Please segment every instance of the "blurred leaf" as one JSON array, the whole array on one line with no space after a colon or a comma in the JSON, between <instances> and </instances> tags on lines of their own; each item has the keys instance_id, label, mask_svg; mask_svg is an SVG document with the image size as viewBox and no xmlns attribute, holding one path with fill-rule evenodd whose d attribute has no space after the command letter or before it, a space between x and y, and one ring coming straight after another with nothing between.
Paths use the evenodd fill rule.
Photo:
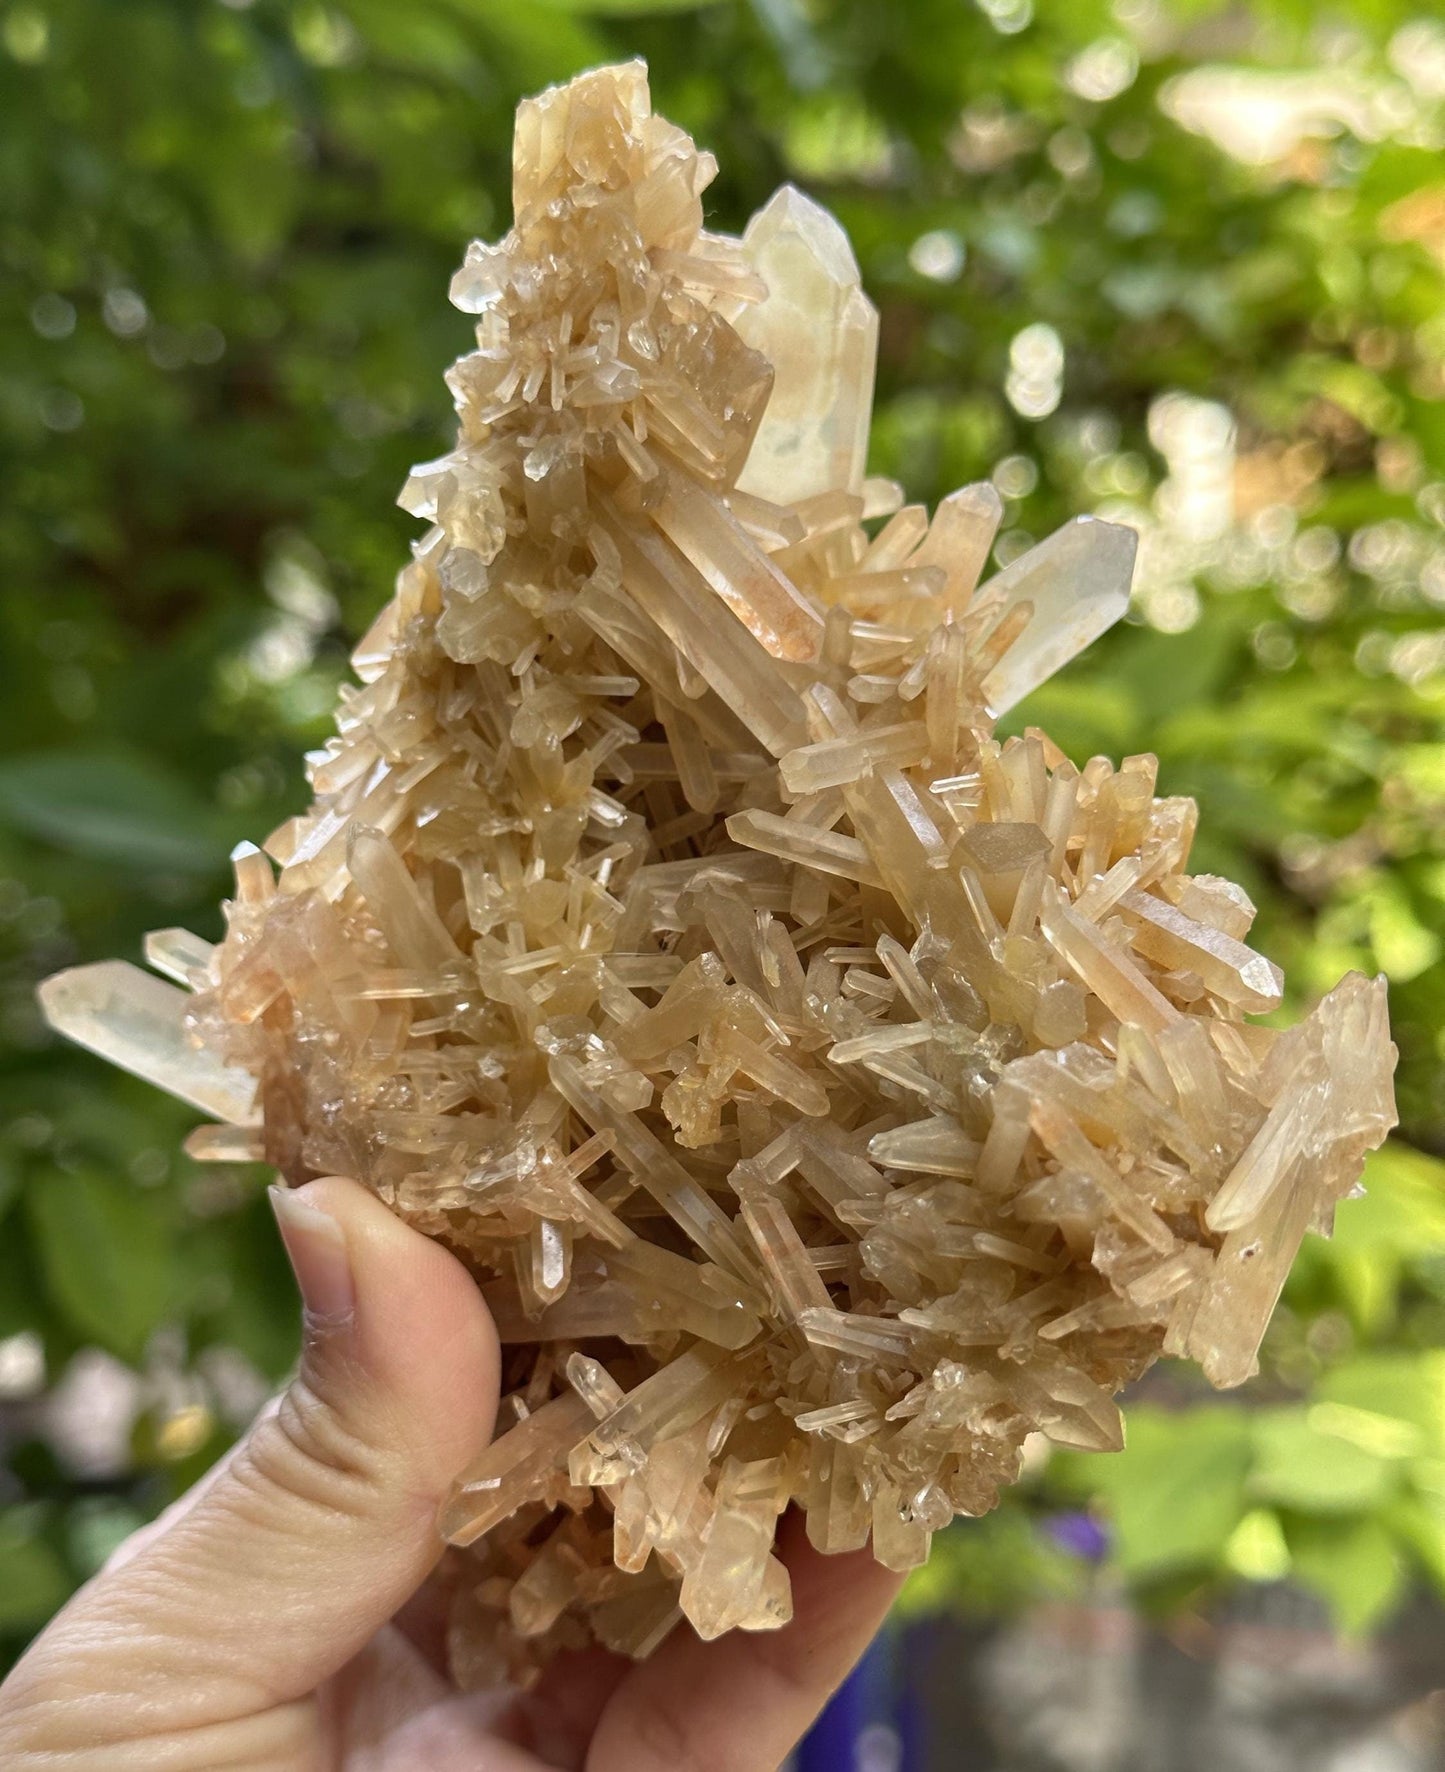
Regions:
<instances>
[{"instance_id":1,"label":"blurred leaf","mask_svg":"<svg viewBox=\"0 0 1445 1772\"><path fill-rule=\"evenodd\" d=\"M76 1329L122 1359L137 1361L148 1335L171 1307L174 1279L169 1226L154 1198L140 1195L131 1184L98 1171L81 1169L37 1175L26 1189L26 1204L47 1286Z\"/></svg>"},{"instance_id":2,"label":"blurred leaf","mask_svg":"<svg viewBox=\"0 0 1445 1772\"><path fill-rule=\"evenodd\" d=\"M50 1328L52 1302L35 1267L32 1244L22 1217L18 1212L5 1226L0 1238L0 1341L27 1330L44 1333Z\"/></svg>"},{"instance_id":3,"label":"blurred leaf","mask_svg":"<svg viewBox=\"0 0 1445 1772\"><path fill-rule=\"evenodd\" d=\"M1384 1618L1405 1589L1405 1568L1394 1539L1385 1527L1372 1519L1328 1524L1312 1521L1295 1523L1286 1531L1294 1575L1325 1601L1338 1628L1350 1635L1362 1635Z\"/></svg>"},{"instance_id":4,"label":"blurred leaf","mask_svg":"<svg viewBox=\"0 0 1445 1772\"><path fill-rule=\"evenodd\" d=\"M450 18L438 9L410 7L404 11L385 4L385 0L350 0L348 12L371 46L396 65L453 77L474 58L475 46L460 21Z\"/></svg>"},{"instance_id":5,"label":"blurred leaf","mask_svg":"<svg viewBox=\"0 0 1445 1772\"><path fill-rule=\"evenodd\" d=\"M215 871L224 853L216 820L179 779L153 762L100 752L43 752L0 760L0 819L18 830L94 860L144 868Z\"/></svg>"},{"instance_id":6,"label":"blurred leaf","mask_svg":"<svg viewBox=\"0 0 1445 1772\"><path fill-rule=\"evenodd\" d=\"M1445 1594L1445 1492L1427 1491L1402 1498L1385 1515L1386 1522L1411 1551L1440 1592Z\"/></svg>"},{"instance_id":7,"label":"blurred leaf","mask_svg":"<svg viewBox=\"0 0 1445 1772\"><path fill-rule=\"evenodd\" d=\"M1314 1390L1318 1401L1380 1416L1408 1425L1416 1431L1419 1455L1445 1459L1445 1351L1435 1350L1422 1353L1383 1353L1353 1360L1324 1375Z\"/></svg>"},{"instance_id":8,"label":"blurred leaf","mask_svg":"<svg viewBox=\"0 0 1445 1772\"><path fill-rule=\"evenodd\" d=\"M1382 879L1368 897L1370 943L1378 966L1395 982L1404 983L1416 978L1435 963L1442 949L1442 937L1422 923L1401 884L1393 879Z\"/></svg>"},{"instance_id":9,"label":"blurred leaf","mask_svg":"<svg viewBox=\"0 0 1445 1772\"><path fill-rule=\"evenodd\" d=\"M1245 1510L1245 1478L1251 1458L1248 1428L1235 1412L1215 1407L1174 1414L1139 1407L1128 1414L1126 1450L1119 1454L1090 1455L1088 1472L1108 1506L1116 1537L1116 1558L1121 1571L1132 1579L1151 1579L1185 1568L1211 1565L1218 1560Z\"/></svg>"},{"instance_id":10,"label":"blurred leaf","mask_svg":"<svg viewBox=\"0 0 1445 1772\"><path fill-rule=\"evenodd\" d=\"M18 1197L22 1180L20 1163L14 1153L0 1146L0 1222L2 1222L13 1201Z\"/></svg>"},{"instance_id":11,"label":"blurred leaf","mask_svg":"<svg viewBox=\"0 0 1445 1772\"><path fill-rule=\"evenodd\" d=\"M659 14L697 11L706 6L719 4L722 0L537 0L537 5L548 11L600 16L629 16L643 14Z\"/></svg>"},{"instance_id":12,"label":"blurred leaf","mask_svg":"<svg viewBox=\"0 0 1445 1772\"><path fill-rule=\"evenodd\" d=\"M279 1380L295 1360L299 1343L300 1307L291 1270L281 1248L270 1206L260 1188L240 1211L199 1226L186 1243L186 1283L194 1293L193 1308L198 1344L218 1344L239 1351L270 1379Z\"/></svg>"},{"instance_id":13,"label":"blurred leaf","mask_svg":"<svg viewBox=\"0 0 1445 1772\"><path fill-rule=\"evenodd\" d=\"M484 27L494 46L509 60L511 76L520 89L515 96L525 96L526 89L560 81L607 57L607 47L596 37L580 9L569 17L569 9L544 5L518 6L507 0L447 0L457 13L473 15Z\"/></svg>"},{"instance_id":14,"label":"blurred leaf","mask_svg":"<svg viewBox=\"0 0 1445 1772\"><path fill-rule=\"evenodd\" d=\"M1096 754L1117 755L1128 748L1137 726L1137 708L1125 685L1106 679L1071 681L1067 675L1043 685L1001 723L1000 731L1022 732L1026 726L1040 725L1071 755L1082 759Z\"/></svg>"},{"instance_id":15,"label":"blurred leaf","mask_svg":"<svg viewBox=\"0 0 1445 1772\"><path fill-rule=\"evenodd\" d=\"M1205 709L1229 705L1228 692L1237 680L1236 662L1245 638L1241 630L1248 614L1226 604L1210 611L1210 621L1188 634L1166 634L1145 630L1138 635L1122 662L1115 680L1128 694L1140 719L1151 726L1184 707Z\"/></svg>"},{"instance_id":16,"label":"blurred leaf","mask_svg":"<svg viewBox=\"0 0 1445 1772\"><path fill-rule=\"evenodd\" d=\"M1384 1501L1396 1486L1397 1475L1391 1463L1336 1433L1322 1431L1303 1410L1273 1410L1254 1417L1249 1427L1255 1453L1249 1480L1250 1495L1281 1507L1311 1513L1359 1513Z\"/></svg>"},{"instance_id":17,"label":"blurred leaf","mask_svg":"<svg viewBox=\"0 0 1445 1772\"><path fill-rule=\"evenodd\" d=\"M39 1536L40 1515L34 1507L15 1507L0 1513L0 1630L11 1631L40 1625L69 1595L71 1583L60 1557Z\"/></svg>"},{"instance_id":18,"label":"blurred leaf","mask_svg":"<svg viewBox=\"0 0 1445 1772\"><path fill-rule=\"evenodd\" d=\"M1231 1570L1251 1581L1276 1581L1289 1573L1290 1559L1288 1547L1278 1515L1269 1509L1257 1508L1246 1514L1230 1536L1225 1549L1225 1560Z\"/></svg>"},{"instance_id":19,"label":"blurred leaf","mask_svg":"<svg viewBox=\"0 0 1445 1772\"><path fill-rule=\"evenodd\" d=\"M1044 1595L1062 1599L1083 1589L1088 1566L1053 1544L1034 1517L1007 1495L996 1510L978 1519L960 1519L935 1537L928 1563L910 1575L898 1599L901 1618L942 1610L988 1616L1001 1616Z\"/></svg>"},{"instance_id":20,"label":"blurred leaf","mask_svg":"<svg viewBox=\"0 0 1445 1772\"><path fill-rule=\"evenodd\" d=\"M1445 1253L1445 1163L1393 1141L1366 1159L1363 1195L1342 1202L1336 1211L1334 1236L1328 1241L1310 1239L1286 1295L1296 1300L1322 1282L1334 1290L1362 1332L1373 1337L1388 1330L1397 1312L1402 1275Z\"/></svg>"},{"instance_id":21,"label":"blurred leaf","mask_svg":"<svg viewBox=\"0 0 1445 1772\"><path fill-rule=\"evenodd\" d=\"M1354 1250L1364 1250L1384 1245L1405 1256L1445 1251L1445 1161L1393 1140L1366 1158L1361 1196L1343 1201L1336 1211L1333 1244Z\"/></svg>"},{"instance_id":22,"label":"blurred leaf","mask_svg":"<svg viewBox=\"0 0 1445 1772\"><path fill-rule=\"evenodd\" d=\"M1373 1336L1387 1329L1396 1307L1402 1263L1401 1253L1388 1244L1379 1243L1367 1248L1344 1247L1332 1249L1328 1257L1328 1266L1341 1299L1353 1322L1364 1335Z\"/></svg>"}]
</instances>

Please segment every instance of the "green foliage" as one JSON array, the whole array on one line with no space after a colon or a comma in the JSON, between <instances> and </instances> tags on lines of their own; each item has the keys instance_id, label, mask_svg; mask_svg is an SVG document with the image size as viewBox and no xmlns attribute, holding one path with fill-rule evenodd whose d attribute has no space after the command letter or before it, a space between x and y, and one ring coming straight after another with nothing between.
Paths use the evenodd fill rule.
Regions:
<instances>
[{"instance_id":1,"label":"green foliage","mask_svg":"<svg viewBox=\"0 0 1445 1772\"><path fill-rule=\"evenodd\" d=\"M189 784L154 762L107 753L76 750L37 753L9 758L0 767L0 818L13 831L93 861L149 870L158 866L188 873L212 873L222 830L208 806L193 797Z\"/></svg>"},{"instance_id":2,"label":"green foliage","mask_svg":"<svg viewBox=\"0 0 1445 1772\"><path fill-rule=\"evenodd\" d=\"M148 1336L165 1321L174 1309L174 1268L170 1243L170 1217L152 1198L137 1195L125 1176L89 1168L57 1172L44 1187L30 1189L27 1195L33 1237L46 1290L76 1332L124 1359L140 1361Z\"/></svg>"},{"instance_id":3,"label":"green foliage","mask_svg":"<svg viewBox=\"0 0 1445 1772\"><path fill-rule=\"evenodd\" d=\"M905 1618L946 1610L989 1617L1005 1614L1043 1596L1065 1599L1078 1595L1085 1586L1080 1562L1038 1529L1023 1509L1010 1504L976 1520L957 1524L935 1539L930 1561L910 1577L900 1597L899 1608Z\"/></svg>"},{"instance_id":4,"label":"green foliage","mask_svg":"<svg viewBox=\"0 0 1445 1772\"><path fill-rule=\"evenodd\" d=\"M391 503L408 465L447 446L450 415L439 372L469 341L443 292L466 239L506 228L511 110L521 93L606 58L647 54L658 104L719 155L714 225L736 228L784 177L810 186L845 219L884 321L874 467L925 499L991 474L1008 500L1001 558L1085 508L1145 529L1137 614L1016 717L1048 726L1073 753L1157 751L1165 791L1198 795L1203 811L1196 865L1241 879L1259 904L1258 940L1287 966L1296 1010L1354 965L1390 975L1404 1128L1327 1244L1312 1240L1289 1287L1255 1390L1207 1404L1187 1372L1151 1379L1118 1458L1056 1457L994 1521L960 1529L917 1592L989 1605L1069 1580L1070 1553L1040 1539L1035 1519L1083 1500L1115 1534L1114 1572L1160 1602L1291 1569L1363 1629L1420 1573L1445 1586L1445 1464L1438 1355L1445 1319L1445 982L1445 646L1445 277L1438 214L1441 33L1418 0L1355 0L1321 23L1293 0L1174 0L1155 8L970 0L647 0L196 0L0 0L0 460L0 699L0 1333L20 1391L37 1350L52 1383L95 1346L141 1374L134 1431L82 1480L22 1399L3 1404L10 1465L0 1476L0 1635L23 1636L127 1525L162 1506L292 1356L294 1303L253 1171L201 1171L178 1154L187 1114L44 1036L32 1001L35 980L72 959L137 954L143 929L177 922L215 936L228 846L265 833L302 802L299 753L323 740L352 637L384 598L414 526ZM1267 83L1307 69L1375 96L1250 158L1212 139L1261 108L1201 105L1220 62ZM1058 385L1019 383L1038 346L1063 356Z\"/></svg>"},{"instance_id":5,"label":"green foliage","mask_svg":"<svg viewBox=\"0 0 1445 1772\"><path fill-rule=\"evenodd\" d=\"M1215 1406L1174 1415L1141 1407L1130 1414L1127 1450L1098 1459L1098 1468L1079 1469L1074 1480L1093 1489L1102 1502L1114 1530L1116 1563L1127 1578L1145 1582L1220 1561L1231 1534L1245 1511L1246 1479L1251 1463L1250 1425L1237 1412Z\"/></svg>"},{"instance_id":6,"label":"green foliage","mask_svg":"<svg viewBox=\"0 0 1445 1772\"><path fill-rule=\"evenodd\" d=\"M43 1518L42 1512L34 1506L12 1508L0 1513L0 1632L36 1628L67 1598L71 1587L64 1562L40 1534Z\"/></svg>"}]
</instances>

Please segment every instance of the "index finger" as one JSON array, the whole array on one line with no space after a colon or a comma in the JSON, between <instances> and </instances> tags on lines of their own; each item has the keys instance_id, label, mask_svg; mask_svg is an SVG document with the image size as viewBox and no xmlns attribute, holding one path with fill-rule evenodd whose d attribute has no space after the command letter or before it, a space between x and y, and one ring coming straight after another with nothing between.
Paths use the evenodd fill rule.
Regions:
<instances>
[{"instance_id":1,"label":"index finger","mask_svg":"<svg viewBox=\"0 0 1445 1772\"><path fill-rule=\"evenodd\" d=\"M807 1542L801 1516L790 1514L781 1524L778 1550L792 1577L793 1620L778 1632L758 1633L736 1630L704 1643L685 1624L624 1677L597 1722L586 1772L677 1772L678 1767L707 1766L711 1772L774 1772L875 1636L903 1580L877 1563L869 1549L824 1557Z\"/></svg>"}]
</instances>

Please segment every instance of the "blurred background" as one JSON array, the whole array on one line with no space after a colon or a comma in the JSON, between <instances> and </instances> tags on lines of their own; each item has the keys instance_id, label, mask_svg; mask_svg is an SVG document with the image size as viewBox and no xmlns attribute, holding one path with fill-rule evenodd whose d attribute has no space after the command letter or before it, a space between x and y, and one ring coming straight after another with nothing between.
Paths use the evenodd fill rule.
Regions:
<instances>
[{"instance_id":1,"label":"blurred background","mask_svg":"<svg viewBox=\"0 0 1445 1772\"><path fill-rule=\"evenodd\" d=\"M1167 1366L1139 1387L1122 1455L1039 1454L1001 1510L942 1537L814 1768L1386 1772L1445 1766L1445 989L1445 56L1445 29L1429 0L649 0L5 0L0 6L0 1502L0 1642L11 1655L119 1540L197 1476L288 1368L297 1308L255 1170L199 1170L178 1154L187 1111L46 1036L32 998L39 977L72 961L138 954L143 929L178 923L217 937L226 852L303 804L300 753L324 740L350 641L384 600L416 526L392 502L408 465L449 445L451 413L440 372L470 341L444 290L468 238L506 230L511 111L519 96L603 60L646 54L657 105L719 156L710 224L734 229L786 178L833 206L852 234L883 328L872 466L923 499L988 476L1007 500L1001 562L1075 512L1093 509L1143 532L1131 618L1022 710L1077 757L1156 750L1165 790L1203 803L1196 866L1242 880L1260 907L1259 943L1286 965L1296 1013L1353 966L1390 976L1403 1124L1328 1244L1310 1240L1271 1332L1259 1381L1224 1400Z\"/></svg>"}]
</instances>

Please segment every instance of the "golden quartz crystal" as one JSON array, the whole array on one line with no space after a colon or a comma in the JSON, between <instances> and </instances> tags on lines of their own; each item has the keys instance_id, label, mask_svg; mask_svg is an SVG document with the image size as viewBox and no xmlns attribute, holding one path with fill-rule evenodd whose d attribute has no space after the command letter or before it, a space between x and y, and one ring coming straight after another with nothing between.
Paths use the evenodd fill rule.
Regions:
<instances>
[{"instance_id":1,"label":"golden quartz crystal","mask_svg":"<svg viewBox=\"0 0 1445 1772\"><path fill-rule=\"evenodd\" d=\"M1040 731L998 742L993 723L1125 612L1136 538L1126 527L1081 517L980 585L1001 508L987 484L953 493L932 516L864 472L878 320L838 222L786 187L733 239L702 228L712 158L651 111L644 67L596 71L520 106L514 154L515 228L499 245L472 244L450 294L477 322L477 346L447 376L461 419L454 451L413 471L400 502L429 526L356 658L331 743L310 759L313 808L238 857L223 943L163 930L147 952L170 986L118 963L62 974L42 991L56 1027L224 1120L192 1135L198 1159L264 1158L294 1184L321 1173L353 1174L475 1272L508 1350L501 1428L447 1501L455 1664L466 1683L527 1676L552 1650L592 1639L641 1656L684 1615L704 1637L785 1623L792 1601L774 1530L790 1502L823 1552L863 1547L899 1571L924 1562L933 1530L992 1507L1031 1431L1073 1448L1122 1444L1115 1394L1162 1352L1194 1359L1218 1386L1243 1382L1305 1230L1321 1232L1394 1120L1384 984L1352 974L1292 1030L1246 1020L1280 1004L1280 972L1244 943L1254 909L1239 887L1188 869L1196 806L1156 795L1153 756L1073 765Z\"/></svg>"}]
</instances>

